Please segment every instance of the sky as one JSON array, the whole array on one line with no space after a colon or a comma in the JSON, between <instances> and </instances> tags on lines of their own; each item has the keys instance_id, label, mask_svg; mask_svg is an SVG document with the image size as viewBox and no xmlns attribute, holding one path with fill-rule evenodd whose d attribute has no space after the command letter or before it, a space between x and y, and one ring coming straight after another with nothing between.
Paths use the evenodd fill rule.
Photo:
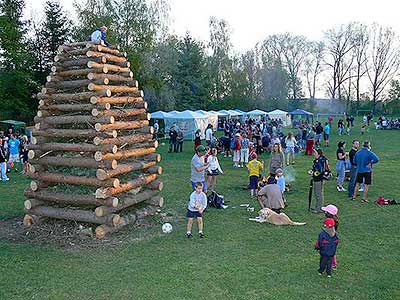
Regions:
<instances>
[{"instance_id":1,"label":"sky","mask_svg":"<svg viewBox=\"0 0 400 300\"><path fill-rule=\"evenodd\" d=\"M400 23L398 16L400 2L395 0L337 0L333 1L321 0L269 0L249 0L245 1L229 0L170 0L171 9L170 14L172 20L171 31L179 35L184 35L187 30L195 37L206 42L209 37L208 21L211 16L224 19L228 22L232 31L231 39L235 50L241 52L251 49L256 43L261 41L271 34L287 32L304 35L310 39L317 40L322 39L323 31L351 21L358 21L366 24L376 22L382 25L391 27L400 34ZM28 13L32 11L36 14L41 13L45 0L26 0ZM73 14L73 0L60 0L62 5Z\"/></svg>"}]
</instances>

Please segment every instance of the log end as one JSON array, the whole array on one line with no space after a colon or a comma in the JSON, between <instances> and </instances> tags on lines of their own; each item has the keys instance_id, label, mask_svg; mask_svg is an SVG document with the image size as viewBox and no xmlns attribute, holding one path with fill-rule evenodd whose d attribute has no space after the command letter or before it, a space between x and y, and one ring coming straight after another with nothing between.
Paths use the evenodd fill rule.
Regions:
<instances>
[{"instance_id":1,"label":"log end","mask_svg":"<svg viewBox=\"0 0 400 300\"><path fill-rule=\"evenodd\" d=\"M93 108L91 112L92 116L98 116L99 115L99 111L95 108L94 109Z\"/></svg>"},{"instance_id":2,"label":"log end","mask_svg":"<svg viewBox=\"0 0 400 300\"><path fill-rule=\"evenodd\" d=\"M97 169L96 174L96 178L100 180L106 180L108 178L107 173L105 170L101 169Z\"/></svg>"},{"instance_id":3,"label":"log end","mask_svg":"<svg viewBox=\"0 0 400 300\"><path fill-rule=\"evenodd\" d=\"M32 216L27 214L26 214L23 219L23 224L27 226L30 226L34 224L34 221Z\"/></svg>"},{"instance_id":4,"label":"log end","mask_svg":"<svg viewBox=\"0 0 400 300\"><path fill-rule=\"evenodd\" d=\"M94 137L93 142L95 145L100 145L101 143L101 138L99 137Z\"/></svg>"},{"instance_id":5,"label":"log end","mask_svg":"<svg viewBox=\"0 0 400 300\"><path fill-rule=\"evenodd\" d=\"M118 164L117 160L112 160L111 164L111 168L114 170L117 168Z\"/></svg>"},{"instance_id":6,"label":"log end","mask_svg":"<svg viewBox=\"0 0 400 300\"><path fill-rule=\"evenodd\" d=\"M96 104L97 102L97 97L96 96L92 96L90 99L90 103L92 104Z\"/></svg>"},{"instance_id":7,"label":"log end","mask_svg":"<svg viewBox=\"0 0 400 300\"><path fill-rule=\"evenodd\" d=\"M29 150L28 153L28 157L29 159L33 159L35 156L35 151L33 150Z\"/></svg>"},{"instance_id":8,"label":"log end","mask_svg":"<svg viewBox=\"0 0 400 300\"><path fill-rule=\"evenodd\" d=\"M30 186L31 190L33 191L37 191L39 189L39 185L38 182L34 181L31 181Z\"/></svg>"},{"instance_id":9,"label":"log end","mask_svg":"<svg viewBox=\"0 0 400 300\"><path fill-rule=\"evenodd\" d=\"M104 216L104 210L102 206L100 206L95 209L95 214L97 217L101 217Z\"/></svg>"},{"instance_id":10,"label":"log end","mask_svg":"<svg viewBox=\"0 0 400 300\"><path fill-rule=\"evenodd\" d=\"M32 137L31 139L31 143L34 145L37 145L38 141L36 137Z\"/></svg>"},{"instance_id":11,"label":"log end","mask_svg":"<svg viewBox=\"0 0 400 300\"><path fill-rule=\"evenodd\" d=\"M104 106L105 111L106 110L110 110L111 106L110 103L105 103Z\"/></svg>"},{"instance_id":12,"label":"log end","mask_svg":"<svg viewBox=\"0 0 400 300\"><path fill-rule=\"evenodd\" d=\"M111 90L107 89L106 92L106 96L109 97L113 94L112 93Z\"/></svg>"},{"instance_id":13,"label":"log end","mask_svg":"<svg viewBox=\"0 0 400 300\"><path fill-rule=\"evenodd\" d=\"M100 151L96 151L98 152L95 152L94 157L95 160L97 161L101 161L103 159L103 155Z\"/></svg>"},{"instance_id":14,"label":"log end","mask_svg":"<svg viewBox=\"0 0 400 300\"><path fill-rule=\"evenodd\" d=\"M113 154L117 153L118 149L118 146L117 145L113 145L112 148L112 152Z\"/></svg>"},{"instance_id":15,"label":"log end","mask_svg":"<svg viewBox=\"0 0 400 300\"><path fill-rule=\"evenodd\" d=\"M98 123L96 123L95 126L94 125L96 131L101 131L102 127L102 124Z\"/></svg>"},{"instance_id":16,"label":"log end","mask_svg":"<svg viewBox=\"0 0 400 300\"><path fill-rule=\"evenodd\" d=\"M109 226L103 225L99 226L95 229L95 232L96 238L101 239L105 237L108 231L107 228Z\"/></svg>"},{"instance_id":17,"label":"log end","mask_svg":"<svg viewBox=\"0 0 400 300\"><path fill-rule=\"evenodd\" d=\"M103 188L98 188L95 193L95 198L99 199L103 199L107 198L106 195L106 194Z\"/></svg>"},{"instance_id":18,"label":"log end","mask_svg":"<svg viewBox=\"0 0 400 300\"><path fill-rule=\"evenodd\" d=\"M113 225L115 226L119 224L120 224L121 219L120 215L117 215L117 214L113 216L112 221Z\"/></svg>"},{"instance_id":19,"label":"log end","mask_svg":"<svg viewBox=\"0 0 400 300\"><path fill-rule=\"evenodd\" d=\"M24 205L25 209L30 210L32 207L32 202L30 200L26 200L24 203Z\"/></svg>"},{"instance_id":20,"label":"log end","mask_svg":"<svg viewBox=\"0 0 400 300\"><path fill-rule=\"evenodd\" d=\"M113 181L113 186L114 188L118 188L120 185L120 180L117 178L116 177Z\"/></svg>"}]
</instances>

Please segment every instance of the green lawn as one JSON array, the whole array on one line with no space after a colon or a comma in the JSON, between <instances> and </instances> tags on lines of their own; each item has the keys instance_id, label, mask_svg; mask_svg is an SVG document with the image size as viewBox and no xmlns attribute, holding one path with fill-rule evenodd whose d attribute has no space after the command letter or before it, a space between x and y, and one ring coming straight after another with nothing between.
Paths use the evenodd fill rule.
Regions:
<instances>
[{"instance_id":1,"label":"green lawn","mask_svg":"<svg viewBox=\"0 0 400 300\"><path fill-rule=\"evenodd\" d=\"M337 193L334 180L326 183L325 190L326 203L338 205L340 218L339 236L341 240L337 251L338 267L331 279L316 275L320 255L312 249L324 217L307 212L308 177L306 173L313 159L300 155L295 165L296 179L293 192L286 195L289 205L285 212L295 221L306 221L306 226L279 227L247 221L256 214L237 207L242 203L251 203L257 207L256 203L242 187L247 184L247 175L244 169L233 169L230 159L219 157L226 175L218 178L218 189L235 208L220 210L209 209L205 217L205 239L194 238L190 240L185 239L185 219L175 222L173 232L168 235L155 234L155 230L149 230L147 238L134 242L126 242L119 246L86 250L62 249L49 245L16 244L0 241L0 299L231 299L361 299L400 299L400 251L399 218L400 206L379 207L371 202L367 204L349 202L346 193ZM371 139L373 150L382 160L375 168L373 185L368 198L372 200L380 196L399 199L397 171L400 164L400 131L376 131L371 129L363 138ZM162 155L165 206L163 210L181 216L185 214L188 197L191 191L189 180L192 143L188 142L184 153L167 154L167 145L161 145L159 150ZM23 197L22 193L29 181L20 175L11 174L10 182L0 184L0 219L22 216ZM335 154L338 137L334 129L332 145L327 152L333 171L336 163ZM353 136L343 138L348 142L346 149L350 150L351 138L361 138L356 132Z\"/></svg>"}]
</instances>

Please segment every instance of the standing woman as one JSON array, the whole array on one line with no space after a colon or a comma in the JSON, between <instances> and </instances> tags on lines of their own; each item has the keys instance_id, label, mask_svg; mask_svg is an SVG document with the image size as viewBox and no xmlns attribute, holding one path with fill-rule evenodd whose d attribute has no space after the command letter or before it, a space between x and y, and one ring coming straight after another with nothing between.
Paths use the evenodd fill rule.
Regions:
<instances>
[{"instance_id":1,"label":"standing woman","mask_svg":"<svg viewBox=\"0 0 400 300\"><path fill-rule=\"evenodd\" d=\"M285 140L287 157L287 165L289 165L290 163L290 157L291 159L291 164L293 164L294 164L295 160L295 147L297 144L297 142L292 132L289 132Z\"/></svg>"},{"instance_id":2,"label":"standing woman","mask_svg":"<svg viewBox=\"0 0 400 300\"><path fill-rule=\"evenodd\" d=\"M343 187L343 183L345 178L345 161L346 155L344 149L345 145L346 145L344 141L340 141L338 144L338 148L336 152L337 158L336 170L338 175L337 178L337 188L338 192L345 191L347 190Z\"/></svg>"},{"instance_id":3,"label":"standing woman","mask_svg":"<svg viewBox=\"0 0 400 300\"><path fill-rule=\"evenodd\" d=\"M244 132L243 137L240 141L241 147L240 151L241 155L241 166L244 167L244 164L247 169L249 154L249 146L250 142L248 138L246 132L245 134Z\"/></svg>"},{"instance_id":4,"label":"standing woman","mask_svg":"<svg viewBox=\"0 0 400 300\"><path fill-rule=\"evenodd\" d=\"M314 213L319 213L323 211L321 210L324 200L324 175L326 160L321 149L317 149L314 153L314 159L312 169L308 172L312 177L313 184L315 197L316 199L316 203L315 208L311 211Z\"/></svg>"},{"instance_id":5,"label":"standing woman","mask_svg":"<svg viewBox=\"0 0 400 300\"><path fill-rule=\"evenodd\" d=\"M217 176L221 174L224 174L220 166L217 156L218 152L217 148L212 148L211 150L211 154L206 161L210 164L209 165L207 169L207 179L206 177L207 182L207 186L209 187L208 191L215 191L216 185Z\"/></svg>"},{"instance_id":6,"label":"standing woman","mask_svg":"<svg viewBox=\"0 0 400 300\"><path fill-rule=\"evenodd\" d=\"M195 133L194 144L194 151L196 151L197 147L201 145L201 132L199 128Z\"/></svg>"},{"instance_id":7,"label":"standing woman","mask_svg":"<svg viewBox=\"0 0 400 300\"><path fill-rule=\"evenodd\" d=\"M271 176L275 176L276 174L276 170L279 168L283 169L284 161L285 161L284 156L281 145L279 143L275 143L272 150L270 159L268 167L268 172Z\"/></svg>"}]
</instances>

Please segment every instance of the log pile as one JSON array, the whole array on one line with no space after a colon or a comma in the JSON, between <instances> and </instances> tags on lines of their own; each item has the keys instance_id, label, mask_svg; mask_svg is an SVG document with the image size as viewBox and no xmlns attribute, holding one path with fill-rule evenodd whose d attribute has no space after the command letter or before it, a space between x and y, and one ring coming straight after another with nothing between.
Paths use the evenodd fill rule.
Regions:
<instances>
[{"instance_id":1,"label":"log pile","mask_svg":"<svg viewBox=\"0 0 400 300\"><path fill-rule=\"evenodd\" d=\"M45 86L38 95L39 105L28 155L31 163L28 176L33 180L25 191L25 224L30 225L47 218L63 219L98 224L95 231L98 238L104 237L107 233L114 232L128 224L136 222L146 215L152 214L163 205L163 199L159 194L164 184L157 179L162 172L162 168L156 164L160 161L160 155L156 153L158 144L153 139L153 128L149 126L150 114L146 112L147 104L143 98L143 92L139 89L124 52L120 52L118 47L105 47L102 43L80 42L61 45Z\"/></svg>"}]
</instances>

